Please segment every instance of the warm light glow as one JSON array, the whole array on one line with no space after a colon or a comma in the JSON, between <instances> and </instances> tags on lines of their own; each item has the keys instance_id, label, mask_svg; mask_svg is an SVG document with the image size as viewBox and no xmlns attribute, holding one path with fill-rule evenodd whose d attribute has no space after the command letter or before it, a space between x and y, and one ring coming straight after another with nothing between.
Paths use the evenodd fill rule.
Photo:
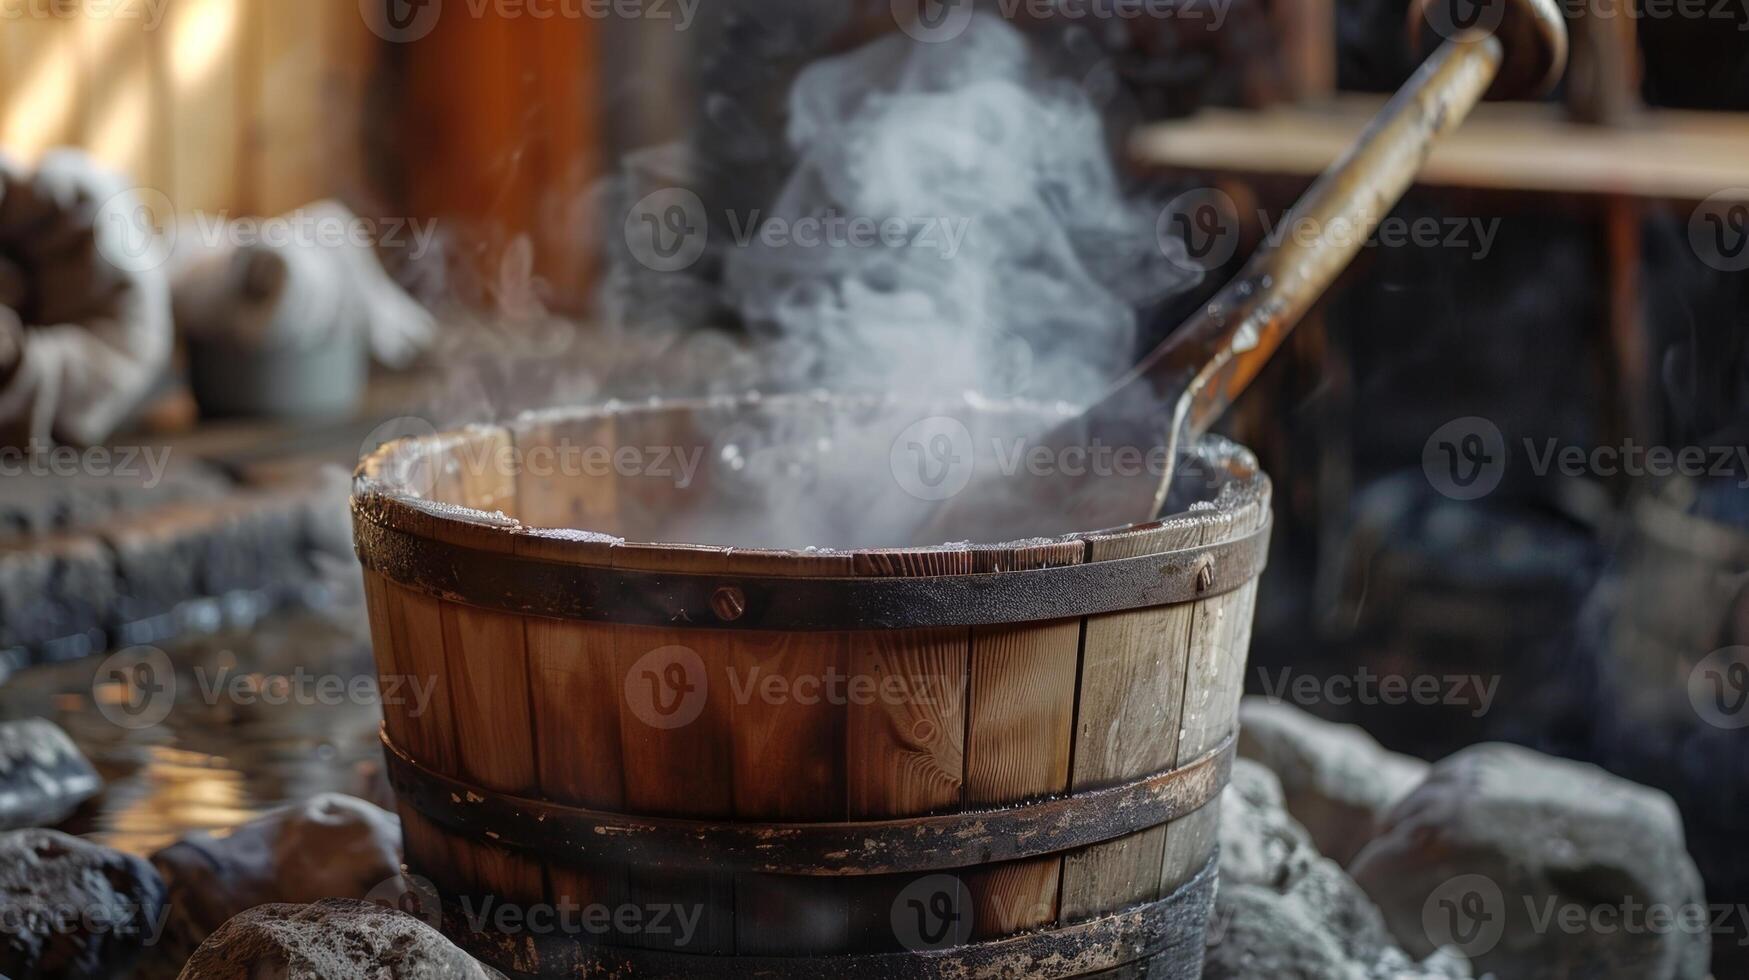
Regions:
<instances>
[{"instance_id":1,"label":"warm light glow","mask_svg":"<svg viewBox=\"0 0 1749 980\"><path fill-rule=\"evenodd\" d=\"M229 50L238 25L237 0L182 0L175 9L171 38L169 63L175 92L179 95L187 94L205 82Z\"/></svg>"},{"instance_id":2,"label":"warm light glow","mask_svg":"<svg viewBox=\"0 0 1749 980\"><path fill-rule=\"evenodd\" d=\"M78 107L80 75L78 36L68 25L37 23L28 26L41 37L37 57L23 68L17 88L8 96L4 126L0 139L6 152L26 163L32 162L45 150L65 142L71 137ZM15 31L27 29L23 23L9 23L5 29Z\"/></svg>"}]
</instances>

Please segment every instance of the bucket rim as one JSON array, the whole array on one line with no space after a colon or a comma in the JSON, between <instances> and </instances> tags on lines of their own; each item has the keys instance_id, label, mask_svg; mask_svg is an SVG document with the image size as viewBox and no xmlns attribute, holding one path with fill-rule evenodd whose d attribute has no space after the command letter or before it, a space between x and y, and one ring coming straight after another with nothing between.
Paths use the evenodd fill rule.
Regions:
<instances>
[{"instance_id":1,"label":"bucket rim","mask_svg":"<svg viewBox=\"0 0 1749 980\"><path fill-rule=\"evenodd\" d=\"M838 395L814 391L803 394L722 396L615 402L525 412L503 423L467 425L387 442L363 457L355 470L351 500L356 532L362 522L414 536L546 561L647 570L722 571L786 577L845 577L853 567L875 566L886 576L990 572L1045 561L1055 564L1082 563L1072 552L1094 544L1144 547L1146 539L1203 531L1211 545L1240 535L1235 519L1244 511L1268 507L1272 485L1250 449L1212 434L1178 456L1198 463L1211 477L1210 499L1158 519L1046 537L986 543L964 542L903 548L793 549L715 546L678 542L631 540L591 530L531 525L509 515L431 499L409 485L403 470L417 449L454 449L470 439L515 431L530 424L666 412L731 412L762 408L798 410L826 405L874 409L892 407L928 413L970 409L987 412L1022 411L1073 415L1073 406L967 395L958 400L927 401L878 395ZM1239 520L1248 533L1258 522ZM1228 534L1216 526L1234 525Z\"/></svg>"}]
</instances>

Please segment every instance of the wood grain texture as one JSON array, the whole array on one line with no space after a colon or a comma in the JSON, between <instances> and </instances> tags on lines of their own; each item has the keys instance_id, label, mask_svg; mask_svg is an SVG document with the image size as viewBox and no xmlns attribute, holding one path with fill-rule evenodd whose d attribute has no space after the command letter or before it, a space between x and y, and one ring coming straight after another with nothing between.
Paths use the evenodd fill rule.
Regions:
<instances>
[{"instance_id":1,"label":"wood grain texture","mask_svg":"<svg viewBox=\"0 0 1749 980\"><path fill-rule=\"evenodd\" d=\"M418 681L417 689L436 691L407 664L413 659L399 652L392 584L377 572L363 570L365 596L380 690L406 689L409 680ZM451 851L446 834L409 806L399 805L405 860L414 873L428 875L449 863ZM415 745L430 743L431 734L419 729L421 714L432 709L432 705L384 698L383 710L385 731L395 744L413 752Z\"/></svg>"},{"instance_id":2,"label":"wood grain texture","mask_svg":"<svg viewBox=\"0 0 1749 980\"><path fill-rule=\"evenodd\" d=\"M587 530L612 535L623 534L623 521L619 513L620 482L613 473L611 455L618 446L614 417L565 417L524 422L513 433L517 451L528 477L519 481L518 517L530 526Z\"/></svg>"},{"instance_id":3,"label":"wood grain texture","mask_svg":"<svg viewBox=\"0 0 1749 980\"><path fill-rule=\"evenodd\" d=\"M851 650L851 670L881 688L905 692L897 697L883 697L849 707L846 749L849 815L854 818L887 818L953 811L961 806L964 777L965 692L969 655L969 630L951 629L858 634Z\"/></svg>"},{"instance_id":4,"label":"wood grain texture","mask_svg":"<svg viewBox=\"0 0 1749 980\"><path fill-rule=\"evenodd\" d=\"M1088 617L1084 636L1072 784L1076 790L1112 785L1170 768L1176 759L1194 605L1187 604ZM1065 857L1059 922L1072 922L1157 897L1166 828L1155 828ZM1157 528L1092 539L1089 560L1100 561L1196 547L1205 541L1204 525L1197 521L1177 521Z\"/></svg>"},{"instance_id":5,"label":"wood grain texture","mask_svg":"<svg viewBox=\"0 0 1749 980\"><path fill-rule=\"evenodd\" d=\"M967 808L1004 806L1067 791L1070 773L1077 679L1080 669L1081 619L1050 623L973 629L971 639L965 802ZM992 938L1052 924L1057 917L1062 858L1055 856L966 872L963 879L975 905L974 939ZM1017 570L1078 563L1087 551L1081 542L1065 542L1033 548L984 553L981 568Z\"/></svg>"},{"instance_id":6,"label":"wood grain texture","mask_svg":"<svg viewBox=\"0 0 1749 980\"><path fill-rule=\"evenodd\" d=\"M442 603L443 644L448 672L459 776L491 791L530 796L539 790L538 764L530 710L529 668L522 618L452 603ZM539 863L486 843L475 856L478 885L501 901L531 905L545 896Z\"/></svg>"},{"instance_id":7,"label":"wood grain texture","mask_svg":"<svg viewBox=\"0 0 1749 980\"><path fill-rule=\"evenodd\" d=\"M0 146L22 163L34 163L44 151L62 145L77 145L83 133L85 102L80 31L79 24L59 18L27 16L8 20L0 32L0 60L5 66L6 93L0 125Z\"/></svg>"},{"instance_id":8,"label":"wood grain texture","mask_svg":"<svg viewBox=\"0 0 1749 980\"><path fill-rule=\"evenodd\" d=\"M620 724L626 807L630 812L693 818L730 818L734 814L732 700L729 685L721 679L722 662L708 635L697 631L615 627L615 658L618 689L623 694ZM632 945L654 948L680 948L693 953L726 954L735 952L734 875L664 873L635 869L628 874L631 902L642 907L671 906L699 915L699 930L684 947L675 935L644 933L620 938Z\"/></svg>"},{"instance_id":9,"label":"wood grain texture","mask_svg":"<svg viewBox=\"0 0 1749 980\"><path fill-rule=\"evenodd\" d=\"M396 742L424 766L450 775L460 772L451 704L451 679L445 657L441 608L437 600L382 579L383 603L389 618L394 668L420 685L429 685L430 699L422 712L386 715L386 721L400 721L402 730L389 729ZM409 867L437 882L440 888L458 888L470 886L475 876L474 845L453 838L402 806L403 816L413 816L403 824Z\"/></svg>"},{"instance_id":10,"label":"wood grain texture","mask_svg":"<svg viewBox=\"0 0 1749 980\"><path fill-rule=\"evenodd\" d=\"M164 57L169 68L173 118L171 130L173 178L167 191L180 215L204 213L209 217L228 211L246 211L250 203L244 197L242 128L249 108L246 95L251 89L244 77L245 32L248 16L245 0L171 0L158 39L167 46Z\"/></svg>"},{"instance_id":11,"label":"wood grain texture","mask_svg":"<svg viewBox=\"0 0 1749 980\"><path fill-rule=\"evenodd\" d=\"M1421 185L1563 194L1620 195L1652 200L1701 201L1720 191L1749 198L1741 177L1741 160L1749 156L1749 126L1741 113L1652 110L1640 114L1632 127L1597 127L1569 121L1564 107L1555 104L1495 103L1479 106L1462 128L1446 137L1432 152L1417 178ZM1348 150L1385 101L1383 96L1341 95L1325 104L1279 106L1260 111L1210 108L1187 120L1149 124L1137 129L1130 140L1130 153L1139 166L1155 169L1316 177Z\"/></svg>"},{"instance_id":12,"label":"wood grain texture","mask_svg":"<svg viewBox=\"0 0 1749 980\"><path fill-rule=\"evenodd\" d=\"M332 170L352 152L343 144L356 137L356 130L334 124L349 115L333 96L347 94L332 84L331 38L342 20L365 26L353 4L286 3L281 0L250 0L249 24L254 57L250 65L255 77L244 165L255 210L264 215L280 215L330 195L338 182Z\"/></svg>"},{"instance_id":13,"label":"wood grain texture","mask_svg":"<svg viewBox=\"0 0 1749 980\"><path fill-rule=\"evenodd\" d=\"M612 626L530 618L525 625L540 791L548 799L609 811L624 810L620 707L622 696L615 664L614 630ZM547 862L548 899L552 902L617 907L628 899L625 869L598 864L583 866L566 859Z\"/></svg>"},{"instance_id":14,"label":"wood grain texture","mask_svg":"<svg viewBox=\"0 0 1749 980\"><path fill-rule=\"evenodd\" d=\"M1046 796L1118 785L1190 762L1230 733L1242 682L1255 584L1198 602L1082 619L992 627L845 633L726 632L679 623L652 628L520 617L438 602L378 580L368 596L384 670L428 670L436 648L443 715L392 720L419 761L488 789L627 813L751 824L886 819L1010 806ZM893 913L920 875L820 878L602 867L583 854L509 856L482 840L441 841L419 847L481 890L668 912L698 917L696 935L633 929L610 942L712 955L787 955L894 950L907 928ZM810 555L572 540L414 508L378 511L367 497L358 508L412 534L467 543L532 560L601 563L644 571L850 577L987 573L1172 552L1243 535L1265 518L1266 481L1225 498L1228 510L1088 538L1015 550L954 548ZM968 895L975 940L1064 924L1159 897L1182 871L1200 869L1213 839L1213 806L1185 821L1070 854L947 871ZM508 512L572 517L603 505L598 487L539 488L479 462L507 443L506 430L487 428L433 441L439 498ZM519 449L554 442L563 434L523 421ZM631 434L616 425L614 443L681 438L657 425Z\"/></svg>"},{"instance_id":15,"label":"wood grain texture","mask_svg":"<svg viewBox=\"0 0 1749 980\"><path fill-rule=\"evenodd\" d=\"M851 705L848 710L846 748L848 815L851 819L882 819L960 810L964 797L966 702L970 647L969 629L859 633L853 637L850 653L851 672L886 693L871 702ZM892 927L894 902L916 876L892 876L848 881L843 884L851 927L851 951L866 952L896 948L897 940ZM870 562L859 555L859 572L878 567L894 573L943 561L956 566L963 558L946 554L911 564L881 556Z\"/></svg>"},{"instance_id":16,"label":"wood grain texture","mask_svg":"<svg viewBox=\"0 0 1749 980\"><path fill-rule=\"evenodd\" d=\"M128 176L139 186L168 193L171 165L169 76L162 52L143 18L91 17L70 24L80 31L84 102L82 144L100 162ZM160 222L174 219L170 213L155 213ZM160 200L148 194L144 202L150 207Z\"/></svg>"},{"instance_id":17,"label":"wood grain texture","mask_svg":"<svg viewBox=\"0 0 1749 980\"><path fill-rule=\"evenodd\" d=\"M1173 765L1184 765L1212 750L1235 729L1238 703L1242 693L1256 586L1255 580L1242 589L1195 604L1182 714L1183 733ZM1218 836L1219 798L1200 810L1167 827L1160 886L1164 895L1196 876L1212 855ZM1251 533L1265 516L1264 507L1253 502L1245 507L1208 518L1209 540L1224 540Z\"/></svg>"},{"instance_id":18,"label":"wood grain texture","mask_svg":"<svg viewBox=\"0 0 1749 980\"><path fill-rule=\"evenodd\" d=\"M515 446L509 430L495 426L475 426L446 440L446 451L440 459L435 481L434 497L441 502L471 508L489 513L501 512L511 517L516 517L517 468Z\"/></svg>"}]
</instances>

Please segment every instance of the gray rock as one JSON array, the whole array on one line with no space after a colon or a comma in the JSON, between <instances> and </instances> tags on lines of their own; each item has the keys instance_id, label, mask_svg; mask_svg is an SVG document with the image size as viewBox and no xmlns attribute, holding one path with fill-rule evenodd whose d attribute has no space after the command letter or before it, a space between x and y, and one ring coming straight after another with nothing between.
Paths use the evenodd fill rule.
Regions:
<instances>
[{"instance_id":1,"label":"gray rock","mask_svg":"<svg viewBox=\"0 0 1749 980\"><path fill-rule=\"evenodd\" d=\"M1223 887L1230 884L1257 885L1281 892L1305 874L1320 857L1306 831L1289 816L1285 809L1282 785L1274 773L1260 764L1242 758L1235 761L1233 772L1221 803L1220 845L1220 874Z\"/></svg>"},{"instance_id":2,"label":"gray rock","mask_svg":"<svg viewBox=\"0 0 1749 980\"><path fill-rule=\"evenodd\" d=\"M1462 957L1442 953L1418 964L1397 947L1378 909L1335 863L1317 854L1307 833L1284 810L1282 789L1274 774L1259 764L1241 758L1222 801L1221 878L1205 964L1205 980L1420 980L1434 978L1467 980L1471 975Z\"/></svg>"},{"instance_id":3,"label":"gray rock","mask_svg":"<svg viewBox=\"0 0 1749 980\"><path fill-rule=\"evenodd\" d=\"M165 887L147 861L53 831L36 829L0 834L0 917L0 976L25 979L81 980L129 976L143 949L155 940L164 915Z\"/></svg>"},{"instance_id":4,"label":"gray rock","mask_svg":"<svg viewBox=\"0 0 1749 980\"><path fill-rule=\"evenodd\" d=\"M1281 780L1288 812L1308 831L1323 855L1346 866L1371 838L1381 818L1424 779L1430 766L1420 760L1387 751L1360 727L1328 723L1296 707L1253 697L1242 701L1239 754L1268 766Z\"/></svg>"},{"instance_id":5,"label":"gray rock","mask_svg":"<svg viewBox=\"0 0 1749 980\"><path fill-rule=\"evenodd\" d=\"M171 909L157 961L159 970L169 964L171 976L204 940L234 916L259 905L300 905L330 898L364 899L380 884L400 874L401 844L399 821L395 816L363 800L327 793L265 814L221 836L200 833L188 836L153 855L152 862L168 885Z\"/></svg>"},{"instance_id":6,"label":"gray rock","mask_svg":"<svg viewBox=\"0 0 1749 980\"><path fill-rule=\"evenodd\" d=\"M1707 975L1710 946L1701 879L1686 850L1677 808L1665 794L1615 778L1602 770L1506 745L1480 745L1460 752L1437 764L1425 782L1391 812L1380 834L1351 865L1355 879L1383 909L1393 933L1411 953L1425 953L1442 944L1462 949L1480 969L1517 980L1583 977L1593 980L1700 980Z\"/></svg>"},{"instance_id":7,"label":"gray rock","mask_svg":"<svg viewBox=\"0 0 1749 980\"><path fill-rule=\"evenodd\" d=\"M375 980L502 980L498 973L472 959L430 926L402 912L362 901L331 899L308 905L271 905L255 908L228 921L199 948L180 975L185 980Z\"/></svg>"},{"instance_id":8,"label":"gray rock","mask_svg":"<svg viewBox=\"0 0 1749 980\"><path fill-rule=\"evenodd\" d=\"M64 731L46 719L0 722L0 831L56 825L72 814L84 802L102 789L102 779Z\"/></svg>"}]
</instances>

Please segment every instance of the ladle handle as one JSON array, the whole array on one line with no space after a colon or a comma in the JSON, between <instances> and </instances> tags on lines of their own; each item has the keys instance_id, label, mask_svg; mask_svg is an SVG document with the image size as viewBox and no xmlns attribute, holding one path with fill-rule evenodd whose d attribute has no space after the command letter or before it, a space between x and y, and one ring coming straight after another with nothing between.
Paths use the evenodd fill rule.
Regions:
<instances>
[{"instance_id":1,"label":"ladle handle","mask_svg":"<svg viewBox=\"0 0 1749 980\"><path fill-rule=\"evenodd\" d=\"M1147 385L1152 403L1174 405L1173 429L1193 439L1204 434L1262 369L1295 326L1341 274L1414 181L1436 140L1459 126L1493 83L1503 59L1502 43L1494 36L1474 41L1448 42L1435 53L1369 126L1358 143L1313 185L1282 221L1280 239L1263 244L1240 275L1114 387L1114 396L1133 385Z\"/></svg>"},{"instance_id":2,"label":"ladle handle","mask_svg":"<svg viewBox=\"0 0 1749 980\"><path fill-rule=\"evenodd\" d=\"M1355 146L1319 178L1284 219L1281 240L1264 243L1236 279L1116 384L1089 414L1111 418L1135 418L1149 406L1169 406L1172 414L1166 443L1174 454L1183 440L1201 437L1249 385L1292 330L1344 270L1413 183L1436 142L1460 125L1494 85L1509 54L1499 34L1479 32L1444 43L1372 121ZM1556 9L1544 0L1491 0L1512 6L1518 69L1530 65L1541 70L1531 75L1536 84L1546 84L1561 73L1567 46L1564 23ZM1163 505L1168 486L1163 480L1156 494L1156 511ZM1425 0L1414 7L1418 13L1437 0Z\"/></svg>"}]
</instances>

